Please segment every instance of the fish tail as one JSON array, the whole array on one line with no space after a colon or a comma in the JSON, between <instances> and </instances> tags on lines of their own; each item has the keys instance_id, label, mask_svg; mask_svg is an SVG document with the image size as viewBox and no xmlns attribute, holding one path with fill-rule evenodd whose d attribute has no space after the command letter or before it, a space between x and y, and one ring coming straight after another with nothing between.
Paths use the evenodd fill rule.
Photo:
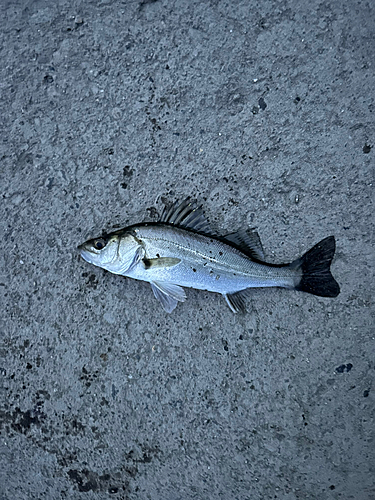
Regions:
<instances>
[{"instance_id":1,"label":"fish tail","mask_svg":"<svg viewBox=\"0 0 375 500\"><path fill-rule=\"evenodd\" d=\"M318 243L301 257L292 263L290 267L301 271L301 278L299 284L295 286L295 289L323 297L334 297L338 296L340 292L340 288L338 284L331 274L330 267L335 251L335 239L333 235L324 239Z\"/></svg>"}]
</instances>

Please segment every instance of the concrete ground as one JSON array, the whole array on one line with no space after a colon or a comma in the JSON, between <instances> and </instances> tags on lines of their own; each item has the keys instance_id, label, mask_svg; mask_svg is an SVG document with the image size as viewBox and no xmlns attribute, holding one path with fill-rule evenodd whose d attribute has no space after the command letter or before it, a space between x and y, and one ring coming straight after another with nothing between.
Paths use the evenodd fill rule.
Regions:
<instances>
[{"instance_id":1,"label":"concrete ground","mask_svg":"<svg viewBox=\"0 0 375 500\"><path fill-rule=\"evenodd\" d=\"M0 500L53 499L196 500L319 499L375 499L374 442L374 337L373 308L374 282L373 218L374 146L374 8L369 1L226 0L2 1L0 34L1 190L1 403ZM327 299L285 290L253 290L246 315L234 315L219 295L188 290L188 300L168 316L154 298L149 285L109 274L84 262L78 255L77 245L103 231L146 220L156 220L165 202L189 195L203 202L207 216L221 235L245 226L258 227L269 262L291 261L325 236L336 235L337 250L332 270L342 289L338 299Z\"/></svg>"}]
</instances>

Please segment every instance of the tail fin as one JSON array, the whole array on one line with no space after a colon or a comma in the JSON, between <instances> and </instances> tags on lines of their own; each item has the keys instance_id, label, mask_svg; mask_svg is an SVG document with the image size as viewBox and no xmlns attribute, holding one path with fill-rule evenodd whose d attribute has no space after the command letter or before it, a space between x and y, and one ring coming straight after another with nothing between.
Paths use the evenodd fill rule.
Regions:
<instances>
[{"instance_id":1,"label":"tail fin","mask_svg":"<svg viewBox=\"0 0 375 500\"><path fill-rule=\"evenodd\" d=\"M290 266L296 269L300 269L302 273L301 280L295 289L313 294L318 296L327 297L335 297L339 295L340 291L340 287L333 277L330 271L330 267L335 251L335 239L333 235L322 240L300 258L293 262Z\"/></svg>"}]
</instances>

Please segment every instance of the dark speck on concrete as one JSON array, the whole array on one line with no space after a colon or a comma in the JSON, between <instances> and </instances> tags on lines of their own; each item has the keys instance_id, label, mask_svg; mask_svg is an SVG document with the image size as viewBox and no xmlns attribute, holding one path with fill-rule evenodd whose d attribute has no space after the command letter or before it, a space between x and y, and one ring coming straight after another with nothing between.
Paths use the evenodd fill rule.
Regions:
<instances>
[{"instance_id":1,"label":"dark speck on concrete","mask_svg":"<svg viewBox=\"0 0 375 500\"><path fill-rule=\"evenodd\" d=\"M365 390L363 393L363 397L367 397L366 398L369 396L370 390Z\"/></svg>"},{"instance_id":2,"label":"dark speck on concrete","mask_svg":"<svg viewBox=\"0 0 375 500\"><path fill-rule=\"evenodd\" d=\"M127 166L123 167L123 176L127 178L131 178L133 174L133 170L129 165L125 165Z\"/></svg>"},{"instance_id":3,"label":"dark speck on concrete","mask_svg":"<svg viewBox=\"0 0 375 500\"><path fill-rule=\"evenodd\" d=\"M363 147L363 153L367 154L370 153L370 152L372 148L370 145L366 144Z\"/></svg>"},{"instance_id":4,"label":"dark speck on concrete","mask_svg":"<svg viewBox=\"0 0 375 500\"><path fill-rule=\"evenodd\" d=\"M160 0L141 0L139 4L139 8L140 10L147 5L150 4L156 3L156 2Z\"/></svg>"},{"instance_id":5,"label":"dark speck on concrete","mask_svg":"<svg viewBox=\"0 0 375 500\"><path fill-rule=\"evenodd\" d=\"M264 99L262 97L258 100L258 104L261 110L265 110L267 106L267 105Z\"/></svg>"},{"instance_id":6,"label":"dark speck on concrete","mask_svg":"<svg viewBox=\"0 0 375 500\"><path fill-rule=\"evenodd\" d=\"M69 477L72 481L76 483L79 492L83 492L96 491L98 488L98 484L95 478L96 474L92 473L85 469L81 471L73 470L72 469L67 472Z\"/></svg>"},{"instance_id":7,"label":"dark speck on concrete","mask_svg":"<svg viewBox=\"0 0 375 500\"><path fill-rule=\"evenodd\" d=\"M155 219L158 218L159 214L156 208L154 207L150 207L146 209L150 217Z\"/></svg>"},{"instance_id":8,"label":"dark speck on concrete","mask_svg":"<svg viewBox=\"0 0 375 500\"><path fill-rule=\"evenodd\" d=\"M54 80L54 78L50 75L46 75L43 80L45 82L43 83L49 84L53 82Z\"/></svg>"},{"instance_id":9,"label":"dark speck on concrete","mask_svg":"<svg viewBox=\"0 0 375 500\"><path fill-rule=\"evenodd\" d=\"M22 411L17 407L12 414L10 419L11 421L11 426L15 431L26 434L26 433L30 432L33 426L40 426L45 416L44 414L38 411L30 410Z\"/></svg>"},{"instance_id":10,"label":"dark speck on concrete","mask_svg":"<svg viewBox=\"0 0 375 500\"><path fill-rule=\"evenodd\" d=\"M347 363L349 364L343 364L339 366L335 369L337 373L340 373L349 372L353 367L352 363Z\"/></svg>"}]
</instances>

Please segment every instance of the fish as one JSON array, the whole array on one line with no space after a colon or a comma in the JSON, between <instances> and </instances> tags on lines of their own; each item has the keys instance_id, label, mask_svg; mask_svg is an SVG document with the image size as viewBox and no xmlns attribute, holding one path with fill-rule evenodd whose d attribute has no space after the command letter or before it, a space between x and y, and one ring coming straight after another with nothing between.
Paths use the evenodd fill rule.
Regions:
<instances>
[{"instance_id":1,"label":"fish","mask_svg":"<svg viewBox=\"0 0 375 500\"><path fill-rule=\"evenodd\" d=\"M221 236L212 231L205 217L202 205L198 205L197 201L188 198L181 201L176 201L170 206L166 205L158 222L138 223L87 241L78 247L81 257L89 263L115 274L150 283L154 295L167 313L171 313L176 307L178 303L186 300L185 288L192 288L221 294L233 313L244 312L246 308L246 299L252 289L259 287L276 287L306 292L320 297L338 297L341 288L332 275L330 269L336 246L334 236L328 236L300 257L288 264L274 264L266 262L263 248L258 232L253 228L247 228Z\"/></svg>"}]
</instances>

